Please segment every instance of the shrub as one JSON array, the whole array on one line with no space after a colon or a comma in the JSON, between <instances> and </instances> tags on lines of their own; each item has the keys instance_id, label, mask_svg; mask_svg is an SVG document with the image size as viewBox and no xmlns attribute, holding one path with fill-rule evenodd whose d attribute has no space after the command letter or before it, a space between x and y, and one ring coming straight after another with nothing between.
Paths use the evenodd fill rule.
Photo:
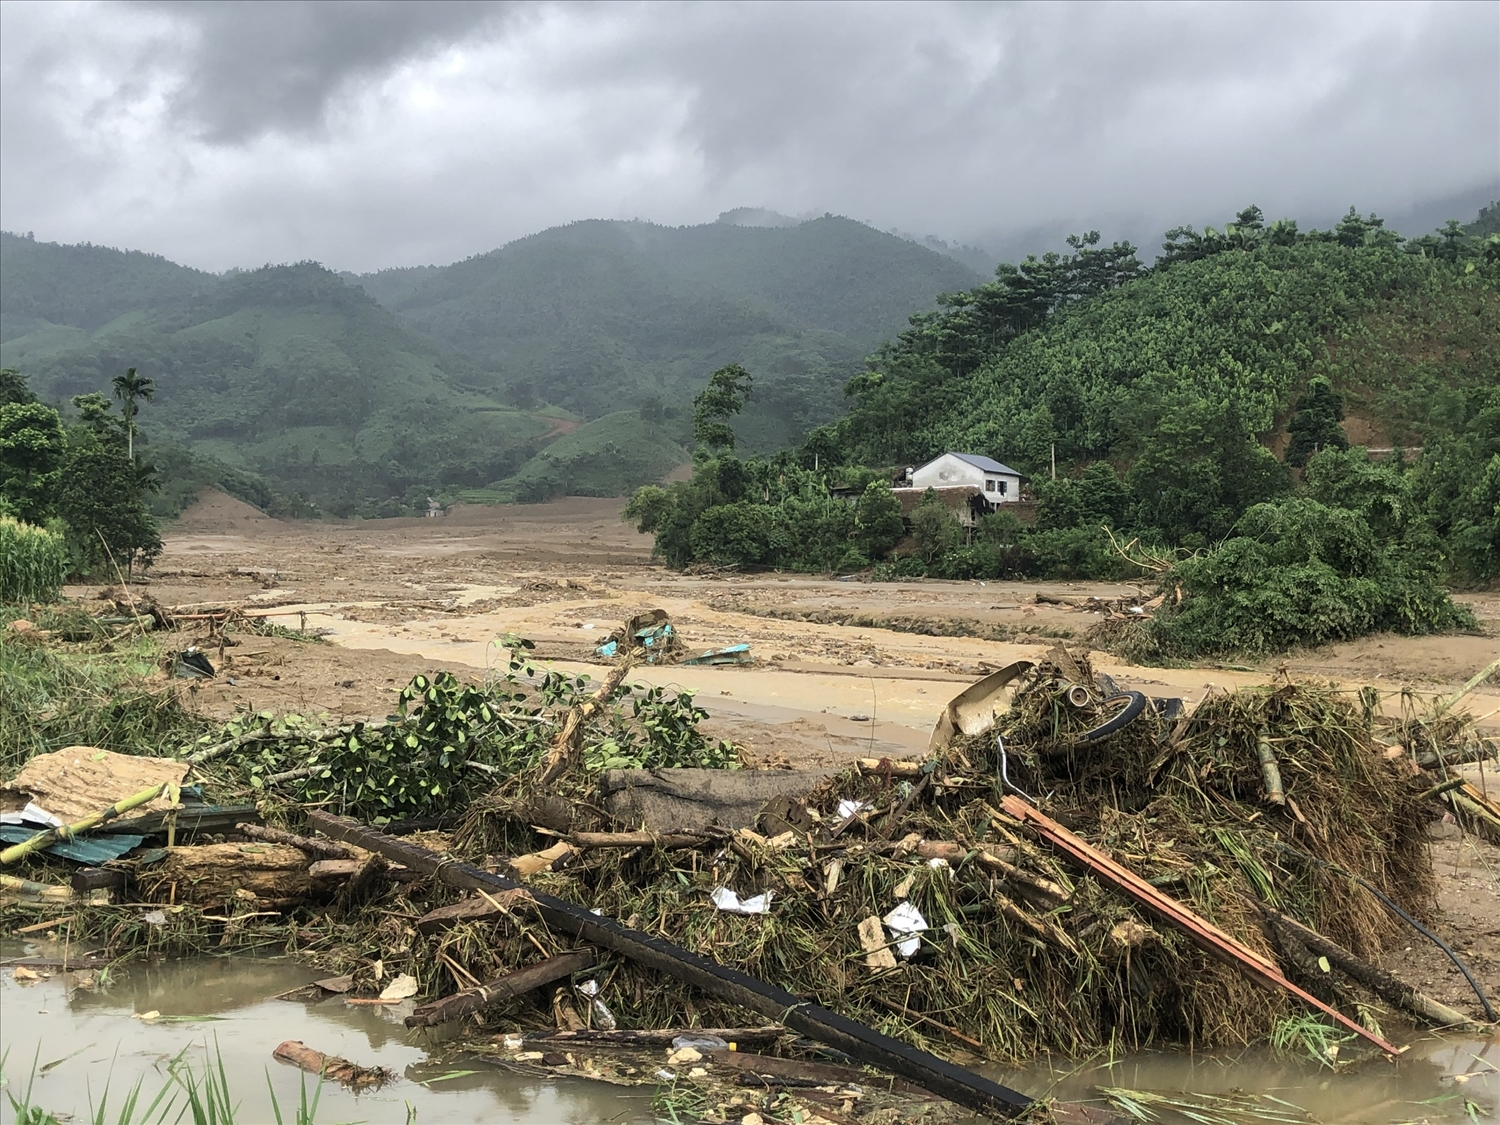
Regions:
<instances>
[{"instance_id":1,"label":"shrub","mask_svg":"<svg viewBox=\"0 0 1500 1125\"><path fill-rule=\"evenodd\" d=\"M0 518L0 602L20 603L53 601L66 576L67 555L64 537L5 516Z\"/></svg>"},{"instance_id":2,"label":"shrub","mask_svg":"<svg viewBox=\"0 0 1500 1125\"><path fill-rule=\"evenodd\" d=\"M1164 589L1182 591L1183 600L1152 619L1151 637L1162 655L1188 657L1220 652L1262 653L1347 639L1384 629L1413 635L1473 624L1469 611L1453 603L1440 583L1442 557L1437 539L1420 528L1398 541L1376 539L1363 515L1304 498L1253 506L1236 525L1234 535L1208 553L1181 562L1164 580Z\"/></svg>"}]
</instances>

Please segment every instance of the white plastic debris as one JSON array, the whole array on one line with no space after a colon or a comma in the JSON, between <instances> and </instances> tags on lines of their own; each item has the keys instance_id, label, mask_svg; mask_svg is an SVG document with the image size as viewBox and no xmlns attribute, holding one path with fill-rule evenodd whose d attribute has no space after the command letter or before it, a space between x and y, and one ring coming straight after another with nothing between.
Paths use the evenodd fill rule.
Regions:
<instances>
[{"instance_id":1,"label":"white plastic debris","mask_svg":"<svg viewBox=\"0 0 1500 1125\"><path fill-rule=\"evenodd\" d=\"M524 1039L522 1035L518 1034L506 1034L503 1038L503 1045L505 1050L512 1051L518 1051L524 1046Z\"/></svg>"},{"instance_id":2,"label":"white plastic debris","mask_svg":"<svg viewBox=\"0 0 1500 1125\"><path fill-rule=\"evenodd\" d=\"M418 988L418 983L415 977L409 974L401 973L394 977L379 995L379 999L389 1001L407 999L416 995Z\"/></svg>"},{"instance_id":3,"label":"white plastic debris","mask_svg":"<svg viewBox=\"0 0 1500 1125\"><path fill-rule=\"evenodd\" d=\"M165 911L158 909L146 912L142 916L142 920L148 924L155 926L162 926L166 924L166 916Z\"/></svg>"},{"instance_id":4,"label":"white plastic debris","mask_svg":"<svg viewBox=\"0 0 1500 1125\"><path fill-rule=\"evenodd\" d=\"M63 823L60 819L40 807L30 800L21 810L0 813L0 823L13 825L34 824L50 828L60 827Z\"/></svg>"},{"instance_id":5,"label":"white plastic debris","mask_svg":"<svg viewBox=\"0 0 1500 1125\"><path fill-rule=\"evenodd\" d=\"M847 820L863 812L870 811L873 807L867 802L851 799L844 799L839 802L837 811L839 818Z\"/></svg>"},{"instance_id":6,"label":"white plastic debris","mask_svg":"<svg viewBox=\"0 0 1500 1125\"><path fill-rule=\"evenodd\" d=\"M769 891L744 899L728 887L722 886L714 889L711 895L711 900L720 911L750 915L769 914L773 892Z\"/></svg>"},{"instance_id":7,"label":"white plastic debris","mask_svg":"<svg viewBox=\"0 0 1500 1125\"><path fill-rule=\"evenodd\" d=\"M712 1050L726 1050L730 1046L727 1041L717 1036L702 1034L690 1034L675 1037L672 1042L673 1049L679 1049L692 1048L700 1052Z\"/></svg>"},{"instance_id":8,"label":"white plastic debris","mask_svg":"<svg viewBox=\"0 0 1500 1125\"><path fill-rule=\"evenodd\" d=\"M929 926L916 907L908 901L902 901L882 919L897 940L896 947L903 957L909 959L917 953L921 945L920 934L928 930Z\"/></svg>"}]
</instances>

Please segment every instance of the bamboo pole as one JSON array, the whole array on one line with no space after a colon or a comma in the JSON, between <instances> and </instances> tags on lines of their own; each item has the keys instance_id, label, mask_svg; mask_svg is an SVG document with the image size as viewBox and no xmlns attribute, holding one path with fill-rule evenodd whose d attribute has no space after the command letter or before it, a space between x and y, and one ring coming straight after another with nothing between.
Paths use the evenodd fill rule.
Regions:
<instances>
[{"instance_id":1,"label":"bamboo pole","mask_svg":"<svg viewBox=\"0 0 1500 1125\"><path fill-rule=\"evenodd\" d=\"M1277 760L1270 743L1268 728L1261 726L1258 731L1257 750L1268 797L1273 804L1283 805L1287 802Z\"/></svg>"},{"instance_id":2,"label":"bamboo pole","mask_svg":"<svg viewBox=\"0 0 1500 1125\"><path fill-rule=\"evenodd\" d=\"M169 788L171 783L164 783L139 792L98 813L86 817L76 823L47 830L0 852L0 865L9 865L31 854L43 850L55 843L68 840L109 820L147 804Z\"/></svg>"}]
</instances>

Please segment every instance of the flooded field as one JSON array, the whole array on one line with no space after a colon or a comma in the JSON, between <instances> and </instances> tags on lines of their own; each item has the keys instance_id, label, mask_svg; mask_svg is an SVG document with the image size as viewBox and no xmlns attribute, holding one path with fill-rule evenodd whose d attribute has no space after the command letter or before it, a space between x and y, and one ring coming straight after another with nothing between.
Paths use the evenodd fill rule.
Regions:
<instances>
[{"instance_id":1,"label":"flooded field","mask_svg":"<svg viewBox=\"0 0 1500 1125\"><path fill-rule=\"evenodd\" d=\"M273 998L320 975L292 961L239 957L117 969L104 985L84 990L61 971L27 985L0 971L0 1042L8 1082L24 1089L35 1058L34 1101L61 1117L87 1120L106 1097L114 1106L139 1079L149 1100L169 1080L168 1063L183 1051L200 1069L206 1057L222 1058L244 1123L274 1121L270 1088L286 1116L299 1101L302 1073L270 1057L277 1044L290 1038L361 1063L393 1070L397 1079L382 1089L354 1094L329 1083L322 1088L318 1122L553 1125L609 1122L631 1125L654 1121L649 1087L621 1089L598 1083L521 1075L470 1056L449 1053L430 1032L410 1031L401 1024L412 1002L388 1007L350 1006L339 996L310 1004ZM1416 1039L1398 1062L1372 1061L1336 1074L1315 1064L1251 1051L1234 1056L1140 1055L1120 1059L991 1071L994 1077L1029 1094L1106 1107L1098 1088L1123 1088L1180 1100L1188 1093L1228 1097L1248 1093L1278 1097L1301 1111L1282 1120L1362 1125L1493 1121L1500 1112L1500 1042L1473 1038L1427 1036ZM1191 1121L1159 1105L1166 1121ZM1254 1125L1254 1115L1228 1119Z\"/></svg>"}]
</instances>

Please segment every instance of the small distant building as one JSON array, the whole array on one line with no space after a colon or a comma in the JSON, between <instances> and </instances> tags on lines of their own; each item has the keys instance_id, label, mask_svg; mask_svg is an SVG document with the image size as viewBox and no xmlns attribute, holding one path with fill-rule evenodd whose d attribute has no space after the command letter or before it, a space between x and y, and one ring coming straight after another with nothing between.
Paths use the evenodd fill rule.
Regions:
<instances>
[{"instance_id":1,"label":"small distant building","mask_svg":"<svg viewBox=\"0 0 1500 1125\"><path fill-rule=\"evenodd\" d=\"M985 456L974 454L947 452L919 467L908 470L907 477L900 487L918 489L975 488L991 506L1020 501L1023 476L1016 470Z\"/></svg>"},{"instance_id":2,"label":"small distant building","mask_svg":"<svg viewBox=\"0 0 1500 1125\"><path fill-rule=\"evenodd\" d=\"M965 527L974 527L982 516L998 509L1001 504L1021 502L1022 474L986 456L948 452L919 467L908 468L905 474L894 483L892 491L901 503L903 514L910 517L931 489L937 501L954 513Z\"/></svg>"}]
</instances>

